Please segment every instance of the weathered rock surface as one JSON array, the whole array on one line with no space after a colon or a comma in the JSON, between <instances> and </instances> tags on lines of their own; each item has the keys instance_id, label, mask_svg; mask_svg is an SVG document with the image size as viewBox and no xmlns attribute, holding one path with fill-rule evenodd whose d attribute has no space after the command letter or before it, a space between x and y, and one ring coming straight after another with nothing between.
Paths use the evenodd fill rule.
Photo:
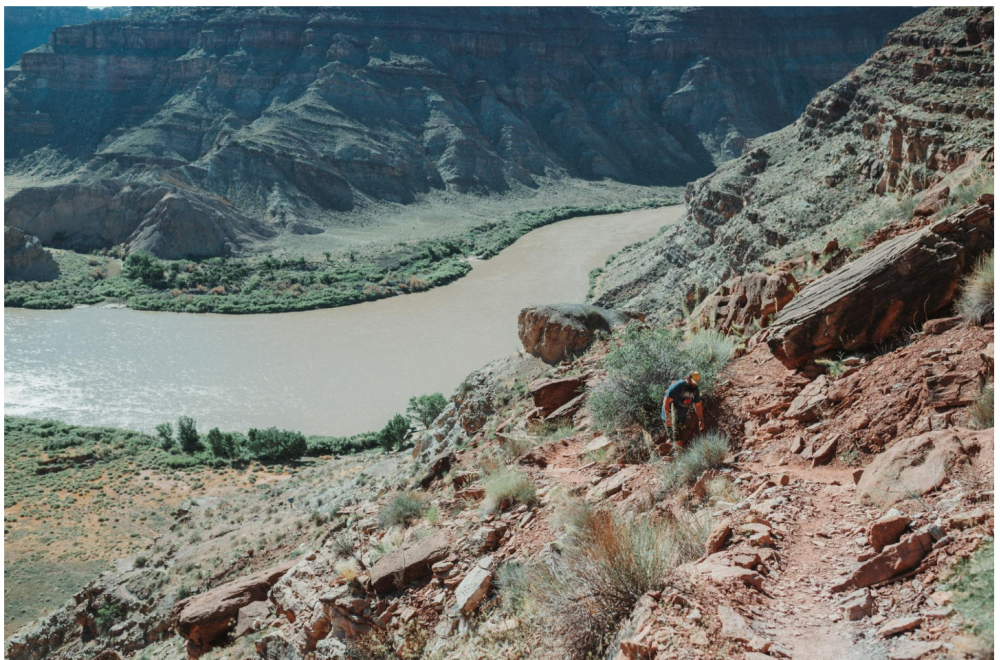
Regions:
<instances>
[{"instance_id":1,"label":"weathered rock surface","mask_svg":"<svg viewBox=\"0 0 1000 660\"><path fill-rule=\"evenodd\" d=\"M266 600L271 587L298 561L291 561L257 572L181 601L175 606L173 618L174 625L181 636L188 640L189 652L195 654L208 649L212 643L236 624L237 615L242 608L253 602Z\"/></svg>"},{"instance_id":2,"label":"weathered rock surface","mask_svg":"<svg viewBox=\"0 0 1000 660\"><path fill-rule=\"evenodd\" d=\"M592 302L607 307L645 312L652 321L679 316L683 305L689 310L733 276L760 271L801 254L820 252L831 238L845 242L860 225L893 204L893 196L906 197L927 190L993 146L993 8L967 9L934 8L922 13L889 34L883 47L845 78L816 96L793 126L749 142L741 158L720 165L715 173L688 185L686 219L646 243L624 251L603 269Z\"/></svg>"},{"instance_id":3,"label":"weathered rock surface","mask_svg":"<svg viewBox=\"0 0 1000 660\"><path fill-rule=\"evenodd\" d=\"M886 546L896 543L909 525L911 521L910 517L896 510L892 509L869 525L866 533L869 543L876 552L880 552Z\"/></svg>"},{"instance_id":4,"label":"weathered rock surface","mask_svg":"<svg viewBox=\"0 0 1000 660\"><path fill-rule=\"evenodd\" d=\"M925 228L883 243L861 257L807 287L785 307L767 331L767 344L778 359L791 369L800 366L814 356L837 350L854 350L870 346L892 336L916 319L934 314L952 303L963 275L983 251L991 248L993 243L993 209L985 205L978 205L950 216Z\"/></svg>"},{"instance_id":5,"label":"weathered rock surface","mask_svg":"<svg viewBox=\"0 0 1000 660\"><path fill-rule=\"evenodd\" d=\"M206 257L232 254L275 233L270 227L239 212L228 202L215 196L200 194L166 182L132 181L125 185L115 179L22 189L5 200L5 224L37 236L46 244L58 247L86 250L124 244L132 251L146 251L163 258Z\"/></svg>"},{"instance_id":6,"label":"weathered rock surface","mask_svg":"<svg viewBox=\"0 0 1000 660\"><path fill-rule=\"evenodd\" d=\"M22 53L34 49L47 43L53 30L60 27L83 24L98 20L107 20L127 14L131 8L127 7L112 7L98 8L82 6L24 6L20 7L5 7L4 14L5 31L4 52L4 68L10 67L18 62Z\"/></svg>"},{"instance_id":7,"label":"weathered rock surface","mask_svg":"<svg viewBox=\"0 0 1000 660\"><path fill-rule=\"evenodd\" d=\"M492 580L492 573L491 569L492 557L484 557L466 575L456 589L455 594L457 610L468 617L482 602L489 590Z\"/></svg>"},{"instance_id":8,"label":"weathered rock surface","mask_svg":"<svg viewBox=\"0 0 1000 660\"><path fill-rule=\"evenodd\" d=\"M865 470L857 486L857 493L860 500L878 506L886 507L916 495L923 495L941 486L949 480L949 471L970 463L971 458L984 450L986 445L992 450L993 430L973 431L965 429L948 429L930 432L899 441L874 459Z\"/></svg>"},{"instance_id":9,"label":"weathered rock surface","mask_svg":"<svg viewBox=\"0 0 1000 660\"><path fill-rule=\"evenodd\" d=\"M5 226L4 230L5 242L4 265L4 280L25 280L44 281L57 278L59 274L59 268L51 254L43 249L41 242L37 237L29 235L14 227Z\"/></svg>"},{"instance_id":10,"label":"weathered rock surface","mask_svg":"<svg viewBox=\"0 0 1000 660\"><path fill-rule=\"evenodd\" d=\"M551 364L557 363L587 348L593 341L597 332L609 333L615 326L624 325L629 319L619 312L589 305L576 304L556 304L524 308L518 316L518 329L519 337L526 351Z\"/></svg>"},{"instance_id":11,"label":"weathered rock surface","mask_svg":"<svg viewBox=\"0 0 1000 660\"><path fill-rule=\"evenodd\" d=\"M542 416L547 416L578 396L585 384L583 378L565 378L559 379L545 378L533 381L529 385L529 391L532 396L534 405L541 410Z\"/></svg>"},{"instance_id":12,"label":"weathered rock surface","mask_svg":"<svg viewBox=\"0 0 1000 660\"><path fill-rule=\"evenodd\" d=\"M828 382L825 375L820 375L802 389L785 412L784 418L807 422L818 418L827 402L827 390Z\"/></svg>"},{"instance_id":13,"label":"weathered rock surface","mask_svg":"<svg viewBox=\"0 0 1000 660\"><path fill-rule=\"evenodd\" d=\"M381 557L370 570L370 587L377 592L390 592L419 578L431 574L431 565L445 558L450 553L450 539L446 532L438 531L431 535Z\"/></svg>"},{"instance_id":14,"label":"weathered rock surface","mask_svg":"<svg viewBox=\"0 0 1000 660\"><path fill-rule=\"evenodd\" d=\"M789 124L816 92L848 72L878 47L886 32L915 12L905 9L601 8L314 8L145 8L120 19L56 28L46 45L24 54L4 97L7 166L33 166L32 153L56 154L61 175L70 163L87 167L74 173L73 186L132 180L138 170L179 185L196 200L224 199L238 212L293 234L337 225L343 214L374 202L409 203L434 192L481 193L529 192L569 177L674 186L711 171L716 163L739 155L746 140ZM184 223L185 208L171 205L157 223ZM719 25L739 23L744 38L732 40ZM31 195L18 197L14 210L31 212ZM128 211L107 209L123 223Z\"/></svg>"},{"instance_id":15,"label":"weathered rock surface","mask_svg":"<svg viewBox=\"0 0 1000 660\"><path fill-rule=\"evenodd\" d=\"M752 273L735 277L706 298L693 313L693 321L696 327L713 328L728 334L734 330L745 331L756 321L762 327L766 327L770 324L772 317L790 302L799 288L794 276L788 272L779 272L774 274Z\"/></svg>"},{"instance_id":16,"label":"weathered rock surface","mask_svg":"<svg viewBox=\"0 0 1000 660\"><path fill-rule=\"evenodd\" d=\"M933 545L934 539L930 531L923 529L905 537L897 543L887 547L876 556L862 563L849 577L831 586L831 591L838 592L867 587L874 585L918 566L923 558L929 553Z\"/></svg>"}]
</instances>

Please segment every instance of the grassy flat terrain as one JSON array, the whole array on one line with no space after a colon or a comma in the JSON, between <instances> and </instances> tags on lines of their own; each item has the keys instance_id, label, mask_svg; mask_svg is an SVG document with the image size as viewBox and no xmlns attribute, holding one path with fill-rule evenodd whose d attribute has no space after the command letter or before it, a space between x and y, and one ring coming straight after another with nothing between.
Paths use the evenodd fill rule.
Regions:
<instances>
[{"instance_id":1,"label":"grassy flat terrain","mask_svg":"<svg viewBox=\"0 0 1000 660\"><path fill-rule=\"evenodd\" d=\"M406 223L401 216L366 223L362 215L356 228L340 228L320 235L283 237L284 244L265 255L173 261L147 259L139 264L133 257L120 268L121 248L105 249L100 254L84 255L62 250L52 250L62 275L52 282L5 282L5 306L35 309L62 309L114 299L140 310L242 314L296 311L343 306L424 290L452 282L470 271L469 257L490 258L531 230L573 217L614 213L678 203L680 190L654 188L645 196L621 196L625 200L499 213L488 219L478 213L456 222L452 207L420 207Z\"/></svg>"}]
</instances>

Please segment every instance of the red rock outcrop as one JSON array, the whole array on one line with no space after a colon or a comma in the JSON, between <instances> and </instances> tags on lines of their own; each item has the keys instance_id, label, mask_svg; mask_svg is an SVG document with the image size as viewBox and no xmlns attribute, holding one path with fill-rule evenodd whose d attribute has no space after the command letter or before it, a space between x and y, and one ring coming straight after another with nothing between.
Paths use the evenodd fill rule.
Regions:
<instances>
[{"instance_id":1,"label":"red rock outcrop","mask_svg":"<svg viewBox=\"0 0 1000 660\"><path fill-rule=\"evenodd\" d=\"M782 310L792 299L799 287L794 276L788 272L778 272L773 274L753 273L736 277L707 297L692 314L694 327L713 328L726 333L746 330L756 321L763 327L767 327L775 314Z\"/></svg>"},{"instance_id":2,"label":"red rock outcrop","mask_svg":"<svg viewBox=\"0 0 1000 660\"><path fill-rule=\"evenodd\" d=\"M529 384L529 391L532 396L534 404L540 411L541 416L547 416L577 397L585 386L584 379L580 378L565 378L559 379L546 378L533 381Z\"/></svg>"},{"instance_id":3,"label":"red rock outcrop","mask_svg":"<svg viewBox=\"0 0 1000 660\"><path fill-rule=\"evenodd\" d=\"M952 215L925 228L883 243L863 256L808 286L794 298L765 332L766 342L778 359L791 368L800 366L813 357L835 350L851 351L867 347L894 335L906 325L925 319L948 306L955 296L963 274L970 269L979 255L993 245L993 208L987 205L976 205Z\"/></svg>"},{"instance_id":4,"label":"red rock outcrop","mask_svg":"<svg viewBox=\"0 0 1000 660\"><path fill-rule=\"evenodd\" d=\"M235 626L240 609L253 602L266 600L271 587L299 561L294 560L251 574L197 595L192 596L177 603L172 616L174 626L180 635L188 640L189 656L196 657L210 648L211 644Z\"/></svg>"},{"instance_id":5,"label":"red rock outcrop","mask_svg":"<svg viewBox=\"0 0 1000 660\"><path fill-rule=\"evenodd\" d=\"M417 579L431 574L431 565L445 558L450 552L450 539L446 533L438 531L429 536L390 553L379 559L370 570L370 587L377 592L391 592Z\"/></svg>"},{"instance_id":6,"label":"red rock outcrop","mask_svg":"<svg viewBox=\"0 0 1000 660\"><path fill-rule=\"evenodd\" d=\"M589 305L575 304L556 304L524 308L518 316L518 333L525 350L551 364L557 363L588 348L598 332L609 333L614 327L626 324L629 318L618 312Z\"/></svg>"}]
</instances>

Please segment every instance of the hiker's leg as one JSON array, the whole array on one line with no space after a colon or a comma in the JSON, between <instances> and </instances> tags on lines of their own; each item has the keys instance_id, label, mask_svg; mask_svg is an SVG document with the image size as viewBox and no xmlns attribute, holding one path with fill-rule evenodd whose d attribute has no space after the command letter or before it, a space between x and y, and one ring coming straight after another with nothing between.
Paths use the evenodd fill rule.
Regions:
<instances>
[{"instance_id":1,"label":"hiker's leg","mask_svg":"<svg viewBox=\"0 0 1000 660\"><path fill-rule=\"evenodd\" d=\"M695 415L688 415L680 432L683 444L686 446L690 443L698 427L698 422Z\"/></svg>"}]
</instances>

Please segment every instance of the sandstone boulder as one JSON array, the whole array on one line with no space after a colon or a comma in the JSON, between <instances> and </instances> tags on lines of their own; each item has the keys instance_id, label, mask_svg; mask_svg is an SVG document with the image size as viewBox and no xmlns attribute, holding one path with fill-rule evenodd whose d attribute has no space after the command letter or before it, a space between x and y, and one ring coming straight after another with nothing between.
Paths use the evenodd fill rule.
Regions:
<instances>
[{"instance_id":1,"label":"sandstone boulder","mask_svg":"<svg viewBox=\"0 0 1000 660\"><path fill-rule=\"evenodd\" d=\"M780 313L763 338L775 356L790 368L800 367L814 356L837 350L854 350L869 346L893 335L916 319L925 318L947 307L953 300L963 275L993 243L993 209L985 205L977 205L954 214L923 229L889 240L831 274L805 287Z\"/></svg>"},{"instance_id":2,"label":"sandstone boulder","mask_svg":"<svg viewBox=\"0 0 1000 660\"><path fill-rule=\"evenodd\" d=\"M618 312L584 304L556 304L524 308L520 313L518 319L519 337L526 351L551 364L555 364L587 348L592 342L597 332L610 332L615 326L624 325L629 318Z\"/></svg>"},{"instance_id":3,"label":"sandstone boulder","mask_svg":"<svg viewBox=\"0 0 1000 660\"><path fill-rule=\"evenodd\" d=\"M188 640L189 653L196 656L209 648L213 642L231 629L236 623L239 611L251 603L266 600L271 587L299 560L295 560L256 572L205 592L185 599L175 605L172 617L173 623L180 635Z\"/></svg>"},{"instance_id":4,"label":"sandstone boulder","mask_svg":"<svg viewBox=\"0 0 1000 660\"><path fill-rule=\"evenodd\" d=\"M466 575L456 589L455 593L457 610L466 616L472 613L482 602L489 590L492 580L491 566L492 562L491 557L485 556Z\"/></svg>"},{"instance_id":5,"label":"sandstone boulder","mask_svg":"<svg viewBox=\"0 0 1000 660\"><path fill-rule=\"evenodd\" d=\"M59 268L51 254L43 248L41 242L37 237L27 234L15 227L5 226L4 276L6 281L20 280L25 281L47 281L59 277Z\"/></svg>"},{"instance_id":6,"label":"sandstone boulder","mask_svg":"<svg viewBox=\"0 0 1000 660\"><path fill-rule=\"evenodd\" d=\"M947 203L950 193L950 187L947 185L939 185L925 192L920 201L914 209L913 215L922 217L927 216L931 216Z\"/></svg>"},{"instance_id":7,"label":"sandstone boulder","mask_svg":"<svg viewBox=\"0 0 1000 660\"><path fill-rule=\"evenodd\" d=\"M381 557L370 570L370 585L374 591L382 593L391 592L419 578L430 574L432 565L448 556L451 549L451 540L445 532L440 531Z\"/></svg>"},{"instance_id":8,"label":"sandstone boulder","mask_svg":"<svg viewBox=\"0 0 1000 660\"><path fill-rule=\"evenodd\" d=\"M866 531L868 542L876 552L881 552L884 547L896 543L909 525L911 521L910 517L897 510L893 509L869 525Z\"/></svg>"},{"instance_id":9,"label":"sandstone boulder","mask_svg":"<svg viewBox=\"0 0 1000 660\"><path fill-rule=\"evenodd\" d=\"M583 378L564 378L560 379L544 378L530 382L529 389L535 406L542 411L542 417L547 416L563 406L578 396L581 389L585 387Z\"/></svg>"},{"instance_id":10,"label":"sandstone boulder","mask_svg":"<svg viewBox=\"0 0 1000 660\"><path fill-rule=\"evenodd\" d=\"M879 554L858 566L849 577L831 586L831 591L835 593L874 585L918 566L922 560L931 550L934 540L932 532L926 528L907 536L897 543L887 547Z\"/></svg>"},{"instance_id":11,"label":"sandstone boulder","mask_svg":"<svg viewBox=\"0 0 1000 660\"><path fill-rule=\"evenodd\" d=\"M784 414L784 418L807 422L818 419L827 400L827 390L828 382L825 375L821 375L810 383L798 394Z\"/></svg>"},{"instance_id":12,"label":"sandstone boulder","mask_svg":"<svg viewBox=\"0 0 1000 660\"><path fill-rule=\"evenodd\" d=\"M947 429L926 433L899 441L874 459L864 471L857 485L858 498L863 502L882 507L887 507L914 495L920 496L940 487L949 480L949 470L969 463L972 458L986 452L992 454L993 430L975 431L964 429Z\"/></svg>"},{"instance_id":13,"label":"sandstone boulder","mask_svg":"<svg viewBox=\"0 0 1000 660\"><path fill-rule=\"evenodd\" d=\"M694 311L693 316L695 326L701 328L713 328L722 332L729 333L735 329L741 331L757 320L763 328L770 323L772 317L790 302L798 288L798 283L790 272L783 271L772 274L752 273L735 277L728 283L721 286L704 300Z\"/></svg>"}]
</instances>

